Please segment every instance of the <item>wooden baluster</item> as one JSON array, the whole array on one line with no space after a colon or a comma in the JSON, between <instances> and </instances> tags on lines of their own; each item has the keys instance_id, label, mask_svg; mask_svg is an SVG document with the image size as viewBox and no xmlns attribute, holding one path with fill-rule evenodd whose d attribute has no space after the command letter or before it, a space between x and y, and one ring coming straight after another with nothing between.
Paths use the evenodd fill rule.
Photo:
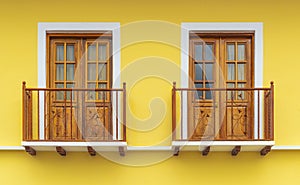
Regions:
<instances>
[{"instance_id":1,"label":"wooden baluster","mask_svg":"<svg viewBox=\"0 0 300 185\"><path fill-rule=\"evenodd\" d=\"M118 125L119 127L118 116L118 93L120 92L116 91L115 90L116 98L116 107L115 105L116 111L116 140L119 140L119 136L118 133L119 135L118 131L119 129Z\"/></svg>"},{"instance_id":2,"label":"wooden baluster","mask_svg":"<svg viewBox=\"0 0 300 185\"><path fill-rule=\"evenodd\" d=\"M257 103L258 107L258 111L257 113L258 117L257 115L258 119L258 140L262 139L260 137L260 92L258 89L257 93L258 91L258 105Z\"/></svg>"},{"instance_id":3,"label":"wooden baluster","mask_svg":"<svg viewBox=\"0 0 300 185\"><path fill-rule=\"evenodd\" d=\"M64 90L64 137L66 141L67 137L67 118L66 113L67 115L66 101L67 97L66 96L66 90Z\"/></svg>"},{"instance_id":4,"label":"wooden baluster","mask_svg":"<svg viewBox=\"0 0 300 185\"><path fill-rule=\"evenodd\" d=\"M40 132L40 92L41 91L37 90L37 105L38 103L37 108L37 115L38 113L37 118L38 116L37 123L37 140L39 140L40 136L39 138Z\"/></svg>"}]
</instances>

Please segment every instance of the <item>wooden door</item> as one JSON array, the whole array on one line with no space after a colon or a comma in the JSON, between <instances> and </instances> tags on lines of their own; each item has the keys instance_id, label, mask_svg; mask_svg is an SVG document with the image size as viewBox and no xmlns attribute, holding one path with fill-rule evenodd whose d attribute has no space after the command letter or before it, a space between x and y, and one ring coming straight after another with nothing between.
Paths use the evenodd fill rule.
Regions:
<instances>
[{"instance_id":1,"label":"wooden door","mask_svg":"<svg viewBox=\"0 0 300 185\"><path fill-rule=\"evenodd\" d=\"M75 38L54 38L50 39L49 51L48 82L50 88L87 89L91 90L57 91L50 91L47 97L47 108L48 112L45 129L46 133L47 140L107 140L111 138L112 126L111 115L112 111L110 95L110 91L99 91L96 89L107 89L111 88L111 74L110 39L95 40L95 38L77 37Z\"/></svg>"},{"instance_id":2,"label":"wooden door","mask_svg":"<svg viewBox=\"0 0 300 185\"><path fill-rule=\"evenodd\" d=\"M213 88L218 86L218 82L219 74L217 71L218 67L219 54L219 39L215 38L205 38L201 39L197 38L196 39L192 39L190 43L191 53L190 66L190 76L191 80L190 85L191 87L200 88ZM216 132L216 126L218 122L218 109L217 104L216 93L212 91L197 91L195 92L189 92L188 96L189 108L188 113L189 111L189 135L192 140L211 140L215 138Z\"/></svg>"},{"instance_id":3,"label":"wooden door","mask_svg":"<svg viewBox=\"0 0 300 185\"><path fill-rule=\"evenodd\" d=\"M189 73L191 80L190 87L201 88L249 88L253 87L253 77L252 73L253 69L252 62L252 37L247 34L246 36L235 36L224 34L215 34L208 34L198 35L190 38L190 56ZM188 134L191 140L245 140L253 138L253 93L250 91L227 91L210 90L204 91L189 92L188 97Z\"/></svg>"},{"instance_id":4,"label":"wooden door","mask_svg":"<svg viewBox=\"0 0 300 185\"><path fill-rule=\"evenodd\" d=\"M80 139L80 132L78 126L79 119L78 110L78 105L80 98L76 95L70 91L50 91L47 97L48 113L46 122L46 138L52 140L73 140ZM75 76L75 72L78 66L78 62L80 58L80 40L76 39L60 38L50 40L49 50L50 49L49 53L50 59L48 65L49 65L48 69L50 77L48 82L49 88L67 88L71 89L75 87L76 83Z\"/></svg>"},{"instance_id":5,"label":"wooden door","mask_svg":"<svg viewBox=\"0 0 300 185\"><path fill-rule=\"evenodd\" d=\"M248 88L248 89L253 87L252 60L252 56L251 52L252 48L251 43L251 38L245 37L226 37L221 39L221 48L224 58L222 62L224 63L223 69L227 88ZM221 132L220 139L241 140L253 139L253 131L254 123L253 118L254 112L253 104L254 96L253 91L227 91L225 100L226 99L223 103L226 108L223 113L224 113Z\"/></svg>"},{"instance_id":6,"label":"wooden door","mask_svg":"<svg viewBox=\"0 0 300 185\"><path fill-rule=\"evenodd\" d=\"M85 125L83 133L86 140L112 140L112 116L111 91L92 91L90 92L86 92L84 100L84 121ZM85 87L91 89L107 89L111 88L111 73L110 50L110 41L108 40L95 41L91 39L85 40L85 50L87 51L85 57L86 64L85 71Z\"/></svg>"}]
</instances>

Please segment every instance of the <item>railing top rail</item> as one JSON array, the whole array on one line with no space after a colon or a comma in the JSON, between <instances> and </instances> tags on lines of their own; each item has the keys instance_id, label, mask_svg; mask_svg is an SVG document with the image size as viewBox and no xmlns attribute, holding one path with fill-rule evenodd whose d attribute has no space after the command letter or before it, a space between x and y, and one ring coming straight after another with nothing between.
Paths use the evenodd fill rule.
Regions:
<instances>
[{"instance_id":1,"label":"railing top rail","mask_svg":"<svg viewBox=\"0 0 300 185\"><path fill-rule=\"evenodd\" d=\"M176 91L266 91L271 90L271 88L175 88Z\"/></svg>"},{"instance_id":2,"label":"railing top rail","mask_svg":"<svg viewBox=\"0 0 300 185\"><path fill-rule=\"evenodd\" d=\"M110 89L94 88L96 89L90 88L25 88L25 90L34 91L123 91L123 89L119 88Z\"/></svg>"}]
</instances>

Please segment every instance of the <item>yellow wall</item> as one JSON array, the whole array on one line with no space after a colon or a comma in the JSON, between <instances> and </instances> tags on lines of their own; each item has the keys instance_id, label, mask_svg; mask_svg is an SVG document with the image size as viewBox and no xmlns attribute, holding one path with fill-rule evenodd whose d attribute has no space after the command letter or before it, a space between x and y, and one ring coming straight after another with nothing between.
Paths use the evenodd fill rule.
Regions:
<instances>
[{"instance_id":1,"label":"yellow wall","mask_svg":"<svg viewBox=\"0 0 300 185\"><path fill-rule=\"evenodd\" d=\"M161 35L168 33L172 40L164 41L177 45L180 40L180 32L175 28L183 22L264 22L264 85L268 86L271 80L275 81L275 139L277 145L300 145L300 137L299 133L300 125L300 105L297 101L300 90L298 84L300 64L298 54L298 48L300 28L300 2L293 0L277 1L266 0L262 1L258 0L245 1L235 0L201 0L197 1L189 0L182 1L178 0L154 0L142 2L137 0L121 1L103 1L91 0L81 1L77 0L25 1L0 1L0 21L1 25L0 38L0 80L1 84L0 109L0 145L20 145L21 137L21 82L25 80L30 87L37 87L37 22L120 22L122 27L131 28L132 22L150 20L164 21L174 29L170 33L165 30ZM46 184L84 184L90 181L95 183L106 182L103 184L154 184L159 178L162 184L194 184L198 183L251 184L253 179L257 184L283 184L286 180L290 184L299 184L299 152L272 152L263 158L256 153L242 153L236 157L232 157L226 153L210 153L208 157L202 157L197 153L183 153L177 158L173 158L156 165L145 167L132 167L119 165L108 161L100 157L91 158L85 153L71 153L66 158L62 158L55 153L39 153L37 157L31 157L22 152L2 152L0 154L0 184L41 184L47 182ZM132 112L129 116L128 121L130 127L135 128L142 124L144 132L128 129L128 144L136 145L168 144L171 126L170 82L179 80L180 71L175 67L180 65L180 49L167 44L151 42L135 43L125 47L128 38L134 39L133 33L140 36L141 33L132 32L121 31L122 44L121 57L121 64L122 70L126 70L129 65L146 60L154 63L175 64L170 72L163 78L159 78L151 76L135 83L129 91L129 104ZM143 74L152 71L159 73L160 69L150 65L144 68L139 67L139 72ZM152 112L156 118L162 118L160 123L147 121ZM125 73L121 75L123 81L133 82L131 78ZM153 101L149 108L149 104L154 97L161 98ZM165 110L157 110L156 107L163 107ZM147 32L152 34L155 30Z\"/></svg>"},{"instance_id":2,"label":"yellow wall","mask_svg":"<svg viewBox=\"0 0 300 185\"><path fill-rule=\"evenodd\" d=\"M87 184L109 184L120 185L139 184L150 185L157 184L170 185L179 184L177 185L187 184L191 185L206 184L215 185L213 184L233 185L237 184L250 185L257 184L272 185L291 184L296 185L300 183L299 166L299 152L273 152L268 157L262 157L257 153L240 153L238 157L233 157L227 153L211 153L206 157L202 157L199 153L193 152L187 152L183 153L178 157L174 157L159 164L145 167L131 167L119 165L99 157L91 157L86 153L71 153L65 158L53 153L39 153L37 157L32 157L22 152L1 152L0 162L1 162L0 168L1 176L0 183L7 185L18 185L22 184L31 185L38 185L43 184L47 185L56 184L78 185Z\"/></svg>"}]
</instances>

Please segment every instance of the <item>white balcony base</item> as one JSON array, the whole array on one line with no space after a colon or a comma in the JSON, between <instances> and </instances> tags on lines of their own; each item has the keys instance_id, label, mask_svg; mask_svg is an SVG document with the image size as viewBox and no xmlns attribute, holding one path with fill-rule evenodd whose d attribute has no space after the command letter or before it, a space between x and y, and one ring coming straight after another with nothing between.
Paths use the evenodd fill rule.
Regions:
<instances>
[{"instance_id":1,"label":"white balcony base","mask_svg":"<svg viewBox=\"0 0 300 185\"><path fill-rule=\"evenodd\" d=\"M56 151L56 147L61 147L68 152L80 152L87 151L87 147L90 146L97 152L98 151L114 151L118 152L119 151L119 147L127 147L127 142L49 142L23 141L21 146L28 146L32 148L37 151Z\"/></svg>"},{"instance_id":2,"label":"white balcony base","mask_svg":"<svg viewBox=\"0 0 300 185\"><path fill-rule=\"evenodd\" d=\"M271 146L275 145L275 141L174 141L172 142L172 146L173 148L178 147L180 147L180 151L201 151L205 150L208 146L210 146L210 150L211 152L216 151L232 151L232 149L236 146L241 146L241 152L246 151L260 151L266 146Z\"/></svg>"}]
</instances>

